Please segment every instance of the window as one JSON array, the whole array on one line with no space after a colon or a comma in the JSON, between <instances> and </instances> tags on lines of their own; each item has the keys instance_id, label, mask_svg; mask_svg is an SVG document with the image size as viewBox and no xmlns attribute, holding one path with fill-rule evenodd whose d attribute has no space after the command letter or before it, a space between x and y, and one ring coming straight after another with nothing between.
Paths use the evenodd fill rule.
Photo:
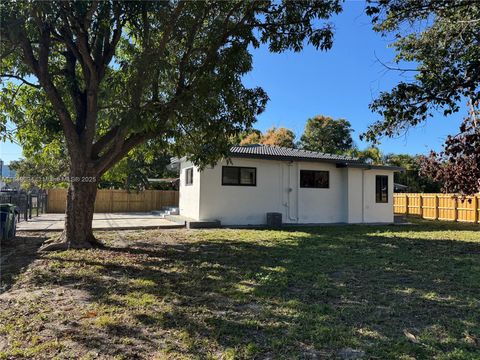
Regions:
<instances>
[{"instance_id":1,"label":"window","mask_svg":"<svg viewBox=\"0 0 480 360\"><path fill-rule=\"evenodd\" d=\"M388 203L388 176L381 175L377 175L376 178L376 203Z\"/></svg>"},{"instance_id":2,"label":"window","mask_svg":"<svg viewBox=\"0 0 480 360\"><path fill-rule=\"evenodd\" d=\"M301 170L300 171L300 188L329 188L329 173L330 172L326 171Z\"/></svg>"},{"instance_id":3,"label":"window","mask_svg":"<svg viewBox=\"0 0 480 360\"><path fill-rule=\"evenodd\" d=\"M222 185L241 186L256 186L256 168L245 167L223 166L222 169Z\"/></svg>"},{"instance_id":4,"label":"window","mask_svg":"<svg viewBox=\"0 0 480 360\"><path fill-rule=\"evenodd\" d=\"M194 167L185 169L185 185L192 185L193 183L193 168Z\"/></svg>"}]
</instances>

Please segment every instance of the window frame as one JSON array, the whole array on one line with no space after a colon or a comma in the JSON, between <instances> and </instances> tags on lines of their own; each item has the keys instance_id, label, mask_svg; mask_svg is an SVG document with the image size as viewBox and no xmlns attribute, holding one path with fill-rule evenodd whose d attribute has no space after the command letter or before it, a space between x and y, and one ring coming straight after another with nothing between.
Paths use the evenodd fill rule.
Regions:
<instances>
[{"instance_id":1,"label":"window frame","mask_svg":"<svg viewBox=\"0 0 480 360\"><path fill-rule=\"evenodd\" d=\"M185 169L185 186L192 186L193 184L193 167L190 167ZM190 182L188 181L189 179L190 177ZM190 176L189 178L189 174L190 172Z\"/></svg>"},{"instance_id":2,"label":"window frame","mask_svg":"<svg viewBox=\"0 0 480 360\"><path fill-rule=\"evenodd\" d=\"M310 189L330 189L330 171L326 170L316 170L302 169L300 170L299 179L299 188ZM305 172L316 173L326 173L327 175L327 185L326 187L308 186L303 186L302 183L302 173L307 173Z\"/></svg>"},{"instance_id":3,"label":"window frame","mask_svg":"<svg viewBox=\"0 0 480 360\"><path fill-rule=\"evenodd\" d=\"M387 175L376 175L375 178L375 202L378 204L388 204L389 202L389 176ZM382 190L383 186L384 185L385 185L386 189L385 191ZM385 195L385 201L383 198L384 193Z\"/></svg>"},{"instance_id":4,"label":"window frame","mask_svg":"<svg viewBox=\"0 0 480 360\"><path fill-rule=\"evenodd\" d=\"M222 166L222 170L221 181L222 186L239 186L256 187L257 185L257 168L255 167L235 166ZM225 183L224 179L224 175L226 167L227 168L234 168L238 169L238 175L237 173L238 180L238 184L226 183ZM253 184L242 184L241 181L241 171L242 169L246 169L253 170L254 172Z\"/></svg>"}]
</instances>

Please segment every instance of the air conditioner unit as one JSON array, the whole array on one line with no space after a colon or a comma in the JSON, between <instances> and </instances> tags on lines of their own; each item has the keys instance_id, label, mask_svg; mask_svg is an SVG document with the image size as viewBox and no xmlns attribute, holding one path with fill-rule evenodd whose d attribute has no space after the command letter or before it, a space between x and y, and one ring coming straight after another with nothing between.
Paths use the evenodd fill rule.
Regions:
<instances>
[{"instance_id":1,"label":"air conditioner unit","mask_svg":"<svg viewBox=\"0 0 480 360\"><path fill-rule=\"evenodd\" d=\"M270 212L266 213L266 220L267 226L272 227L281 227L282 225L282 215L281 213L273 212Z\"/></svg>"}]
</instances>

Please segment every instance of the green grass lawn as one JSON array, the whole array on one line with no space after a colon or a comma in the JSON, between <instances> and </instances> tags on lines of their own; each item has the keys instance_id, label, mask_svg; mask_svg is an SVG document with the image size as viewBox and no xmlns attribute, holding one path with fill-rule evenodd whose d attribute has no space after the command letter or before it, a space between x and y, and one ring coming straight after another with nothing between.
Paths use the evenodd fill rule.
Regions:
<instances>
[{"instance_id":1,"label":"green grass lawn","mask_svg":"<svg viewBox=\"0 0 480 360\"><path fill-rule=\"evenodd\" d=\"M264 230L180 230L101 232L96 235L108 245L107 249L40 254L11 280L8 290L0 296L0 358L52 358L181 359L185 358L214 359L317 359L321 358L368 359L480 359L480 226L445 223L420 222L412 226L342 226L293 228L280 231Z\"/></svg>"}]
</instances>

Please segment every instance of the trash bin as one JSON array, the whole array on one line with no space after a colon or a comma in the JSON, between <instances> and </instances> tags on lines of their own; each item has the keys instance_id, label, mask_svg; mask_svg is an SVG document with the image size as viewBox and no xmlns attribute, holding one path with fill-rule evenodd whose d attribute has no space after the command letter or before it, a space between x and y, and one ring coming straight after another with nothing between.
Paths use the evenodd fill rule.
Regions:
<instances>
[{"instance_id":1,"label":"trash bin","mask_svg":"<svg viewBox=\"0 0 480 360\"><path fill-rule=\"evenodd\" d=\"M6 203L7 204L0 204L0 236L2 240L6 240L14 237L16 233L17 220L18 220L17 216L18 212L15 205Z\"/></svg>"}]
</instances>

